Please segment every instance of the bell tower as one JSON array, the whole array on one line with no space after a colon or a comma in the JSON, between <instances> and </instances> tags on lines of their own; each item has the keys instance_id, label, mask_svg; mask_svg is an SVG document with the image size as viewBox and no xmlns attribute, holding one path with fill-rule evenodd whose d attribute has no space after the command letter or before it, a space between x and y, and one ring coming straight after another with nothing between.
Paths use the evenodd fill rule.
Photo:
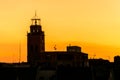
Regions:
<instances>
[{"instance_id":1,"label":"bell tower","mask_svg":"<svg viewBox=\"0 0 120 80\"><path fill-rule=\"evenodd\" d=\"M38 61L40 57L39 58L39 54L42 52L45 52L45 44L44 35L44 31L42 31L42 27L40 23L41 20L38 18L37 19L36 12L34 18L31 19L32 23L30 26L30 31L31 32L27 33L27 62L30 63L34 64L34 63Z\"/></svg>"}]
</instances>

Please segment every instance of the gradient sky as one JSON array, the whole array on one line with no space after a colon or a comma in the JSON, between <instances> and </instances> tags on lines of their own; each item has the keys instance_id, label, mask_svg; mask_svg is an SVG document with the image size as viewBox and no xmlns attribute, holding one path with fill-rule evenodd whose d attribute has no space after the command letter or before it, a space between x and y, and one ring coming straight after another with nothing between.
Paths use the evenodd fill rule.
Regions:
<instances>
[{"instance_id":1,"label":"gradient sky","mask_svg":"<svg viewBox=\"0 0 120 80\"><path fill-rule=\"evenodd\" d=\"M27 49L26 45L27 31L29 31L29 27L31 23L30 19L34 16L35 12L35 10L37 11L37 15L41 18L41 22L42 28L45 32L46 51L53 51L54 49L54 45L56 45L58 51L59 50L66 50L66 46L70 45L68 44L80 46L82 47L82 52L88 53L90 59L91 58L101 58L108 59L113 62L113 57L120 54L120 5L120 0L1 0L0 3L0 55L0 62L18 62L19 60L19 45L21 42L21 61L26 61L27 53L26 49Z\"/></svg>"}]
</instances>

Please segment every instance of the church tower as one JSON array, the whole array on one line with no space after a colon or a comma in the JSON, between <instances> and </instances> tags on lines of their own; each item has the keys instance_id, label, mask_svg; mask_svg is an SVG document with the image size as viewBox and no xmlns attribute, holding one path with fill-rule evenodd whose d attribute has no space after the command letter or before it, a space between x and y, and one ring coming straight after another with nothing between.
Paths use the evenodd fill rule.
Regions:
<instances>
[{"instance_id":1,"label":"church tower","mask_svg":"<svg viewBox=\"0 0 120 80\"><path fill-rule=\"evenodd\" d=\"M27 33L27 62L31 64L32 64L36 63L39 59L40 56L38 55L42 52L45 52L45 44L44 35L44 31L42 31L42 27L40 23L40 19L38 18L37 17L35 13L35 17L31 19L32 23L30 27L30 31L31 32Z\"/></svg>"}]
</instances>

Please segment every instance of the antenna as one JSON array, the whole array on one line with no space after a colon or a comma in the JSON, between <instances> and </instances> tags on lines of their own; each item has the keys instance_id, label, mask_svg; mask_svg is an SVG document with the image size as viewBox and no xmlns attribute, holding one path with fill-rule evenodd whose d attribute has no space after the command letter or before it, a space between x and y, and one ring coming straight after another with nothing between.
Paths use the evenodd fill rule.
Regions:
<instances>
[{"instance_id":1,"label":"antenna","mask_svg":"<svg viewBox=\"0 0 120 80\"><path fill-rule=\"evenodd\" d=\"M21 41L19 44L19 64L21 61Z\"/></svg>"},{"instance_id":2,"label":"antenna","mask_svg":"<svg viewBox=\"0 0 120 80\"><path fill-rule=\"evenodd\" d=\"M54 50L57 50L56 45L54 46Z\"/></svg>"},{"instance_id":3,"label":"antenna","mask_svg":"<svg viewBox=\"0 0 120 80\"><path fill-rule=\"evenodd\" d=\"M37 11L35 9L35 17L37 17Z\"/></svg>"},{"instance_id":4,"label":"antenna","mask_svg":"<svg viewBox=\"0 0 120 80\"><path fill-rule=\"evenodd\" d=\"M14 62L14 54L13 52L12 59L13 64Z\"/></svg>"},{"instance_id":5,"label":"antenna","mask_svg":"<svg viewBox=\"0 0 120 80\"><path fill-rule=\"evenodd\" d=\"M93 56L93 60L95 58L96 54L94 54Z\"/></svg>"},{"instance_id":6,"label":"antenna","mask_svg":"<svg viewBox=\"0 0 120 80\"><path fill-rule=\"evenodd\" d=\"M35 18L34 16L35 20L35 24L37 25L37 13L35 9Z\"/></svg>"},{"instance_id":7,"label":"antenna","mask_svg":"<svg viewBox=\"0 0 120 80\"><path fill-rule=\"evenodd\" d=\"M68 45L71 46L71 44Z\"/></svg>"}]
</instances>

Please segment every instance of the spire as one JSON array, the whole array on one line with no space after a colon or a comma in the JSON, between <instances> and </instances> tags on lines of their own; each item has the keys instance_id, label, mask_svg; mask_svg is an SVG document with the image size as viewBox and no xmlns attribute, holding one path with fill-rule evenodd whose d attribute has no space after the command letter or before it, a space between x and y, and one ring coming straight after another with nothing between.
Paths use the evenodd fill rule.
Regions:
<instances>
[{"instance_id":1,"label":"spire","mask_svg":"<svg viewBox=\"0 0 120 80\"><path fill-rule=\"evenodd\" d=\"M37 11L35 9L35 14L34 18L36 19L40 19L37 17Z\"/></svg>"},{"instance_id":2,"label":"spire","mask_svg":"<svg viewBox=\"0 0 120 80\"><path fill-rule=\"evenodd\" d=\"M37 16L36 9L35 11L35 18Z\"/></svg>"},{"instance_id":3,"label":"spire","mask_svg":"<svg viewBox=\"0 0 120 80\"><path fill-rule=\"evenodd\" d=\"M35 16L31 19L32 21L32 25L40 25L40 18L37 17L37 14L35 10Z\"/></svg>"},{"instance_id":4,"label":"spire","mask_svg":"<svg viewBox=\"0 0 120 80\"><path fill-rule=\"evenodd\" d=\"M37 14L35 10L35 19L37 19ZM37 25L37 20L35 20L35 25Z\"/></svg>"}]
</instances>

